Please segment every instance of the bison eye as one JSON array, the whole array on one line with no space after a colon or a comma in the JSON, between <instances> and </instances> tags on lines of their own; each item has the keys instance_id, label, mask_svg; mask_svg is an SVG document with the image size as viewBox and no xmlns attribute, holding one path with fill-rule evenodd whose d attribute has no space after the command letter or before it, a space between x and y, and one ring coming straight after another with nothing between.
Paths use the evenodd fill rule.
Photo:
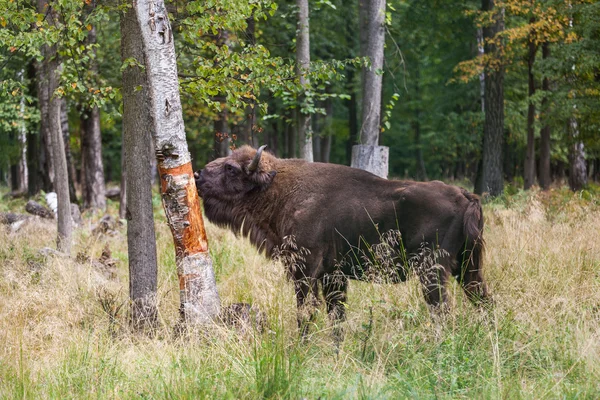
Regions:
<instances>
[{"instance_id":1,"label":"bison eye","mask_svg":"<svg viewBox=\"0 0 600 400\"><path fill-rule=\"evenodd\" d=\"M226 173L230 175L234 175L237 174L238 170L234 165L229 164L225 164L225 169Z\"/></svg>"}]
</instances>

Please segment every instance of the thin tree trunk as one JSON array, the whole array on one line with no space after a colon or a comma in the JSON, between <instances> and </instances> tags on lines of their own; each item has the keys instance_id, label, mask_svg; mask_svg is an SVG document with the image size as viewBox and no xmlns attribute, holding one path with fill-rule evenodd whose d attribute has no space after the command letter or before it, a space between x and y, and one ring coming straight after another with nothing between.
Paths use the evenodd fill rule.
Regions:
<instances>
[{"instance_id":1,"label":"thin tree trunk","mask_svg":"<svg viewBox=\"0 0 600 400\"><path fill-rule=\"evenodd\" d=\"M539 172L539 181L540 185L543 190L548 190L551 183L551 133L549 123L545 123L541 130ZM542 101L542 112L548 115L549 110L548 109L549 106L548 97L550 93L550 86L548 77L543 77L542 88L544 92L544 98ZM542 56L545 61L550 55L549 44L546 42L542 44Z\"/></svg>"},{"instance_id":2,"label":"thin tree trunk","mask_svg":"<svg viewBox=\"0 0 600 400\"><path fill-rule=\"evenodd\" d=\"M158 321L157 298L157 254L152 202L151 165L150 161L153 157L151 117L149 113L148 94L148 85L145 74L136 66L129 66L122 71L123 116L121 202L120 215L128 220L127 231L130 282L129 289L131 304L131 323L134 328L142 330L155 327ZM140 38L141 33L134 10L129 10L121 16L121 59L133 58L143 64L144 55Z\"/></svg>"},{"instance_id":3,"label":"thin tree trunk","mask_svg":"<svg viewBox=\"0 0 600 400\"><path fill-rule=\"evenodd\" d=\"M524 189L527 190L534 186L536 173L535 168L535 105L533 101L533 97L536 91L535 86L534 73L533 69L538 46L535 42L535 32L531 31L528 46L528 90L529 97L528 106L527 129L527 144L524 168ZM531 25L535 22L535 18L533 16L529 21Z\"/></svg>"},{"instance_id":4,"label":"thin tree trunk","mask_svg":"<svg viewBox=\"0 0 600 400\"><path fill-rule=\"evenodd\" d=\"M325 122L321 115L316 112L312 118L313 130L313 159L317 162L321 162L321 140L323 132L323 127Z\"/></svg>"},{"instance_id":5,"label":"thin tree trunk","mask_svg":"<svg viewBox=\"0 0 600 400\"><path fill-rule=\"evenodd\" d=\"M324 136L320 139L322 139L321 150L321 162L328 163L330 162L330 157L332 142L332 138L333 108L333 103L330 97L325 100L325 111L326 111L324 127ZM323 131L321 134L323 135Z\"/></svg>"},{"instance_id":6,"label":"thin tree trunk","mask_svg":"<svg viewBox=\"0 0 600 400\"><path fill-rule=\"evenodd\" d=\"M24 194L28 193L28 178L27 149L27 127L24 118L20 124L18 136L18 141L20 148L20 155L16 167L16 184L14 189L19 193ZM21 94L19 109L21 115L24 116L25 110L25 99L24 94ZM23 83L25 71L23 68L17 75Z\"/></svg>"},{"instance_id":7,"label":"thin tree trunk","mask_svg":"<svg viewBox=\"0 0 600 400\"><path fill-rule=\"evenodd\" d=\"M67 164L67 167L69 178L68 177L70 199L71 203L77 203L76 184L76 174L72 155L70 145L70 134L68 116L68 104L65 98L61 98L61 127L63 139L65 147L65 152Z\"/></svg>"},{"instance_id":8,"label":"thin tree trunk","mask_svg":"<svg viewBox=\"0 0 600 400\"><path fill-rule=\"evenodd\" d=\"M346 104L348 112L349 137L346 146L347 165L351 165L352 147L357 144L358 132L358 118L357 99L356 88L354 82L355 70L353 66L349 66L347 82L347 87L350 92L350 99L346 100Z\"/></svg>"},{"instance_id":9,"label":"thin tree trunk","mask_svg":"<svg viewBox=\"0 0 600 400\"><path fill-rule=\"evenodd\" d=\"M148 96L151 106L151 119L153 123L153 132L165 212L172 232L176 250L176 261L180 285L181 305L180 310L183 321L194 324L207 324L220 313L220 300L218 294L198 197L184 127L180 97L173 35L163 0L138 0L134 4L137 20L141 33L148 86Z\"/></svg>"},{"instance_id":10,"label":"thin tree trunk","mask_svg":"<svg viewBox=\"0 0 600 400\"><path fill-rule=\"evenodd\" d=\"M230 137L228 122L227 120L228 116L227 109L223 109L222 111L217 114L217 118L213 122L215 136L213 144L213 149L214 159L224 157L231 153L230 146Z\"/></svg>"},{"instance_id":11,"label":"thin tree trunk","mask_svg":"<svg viewBox=\"0 0 600 400\"><path fill-rule=\"evenodd\" d=\"M297 137L295 127L292 123L286 123L286 130L288 138L288 158L296 158L296 139ZM291 113L291 117L292 121L297 121L296 117L297 113L297 109L293 109Z\"/></svg>"},{"instance_id":12,"label":"thin tree trunk","mask_svg":"<svg viewBox=\"0 0 600 400\"><path fill-rule=\"evenodd\" d=\"M485 112L482 172L481 184L475 188L477 193L488 192L493 198L503 193L503 147L504 125L504 69L502 65L495 68L485 67ZM485 47L485 53L497 57L499 51L493 42L487 40L493 38L503 30L503 16L501 10L495 10L494 19L492 24L483 28L483 35L486 40ZM495 0L482 0L482 11L491 11L495 9Z\"/></svg>"},{"instance_id":13,"label":"thin tree trunk","mask_svg":"<svg viewBox=\"0 0 600 400\"><path fill-rule=\"evenodd\" d=\"M296 37L296 69L300 84L304 90L308 90L309 86L309 81L306 74L310 67L310 51L309 28L309 11L308 0L297 0L298 14L298 19ZM313 150L312 137L313 135L311 123L311 114L302 112L301 106L306 100L305 96L301 95L299 100L298 125L298 138L300 146L300 158L304 159L310 162L313 162Z\"/></svg>"},{"instance_id":14,"label":"thin tree trunk","mask_svg":"<svg viewBox=\"0 0 600 400\"><path fill-rule=\"evenodd\" d=\"M83 205L84 209L89 209L104 210L106 207L104 170L102 156L102 148L100 124L100 112L97 106L90 107L88 104L83 104L81 115L82 137L81 149L82 155L82 189ZM87 42L90 44L96 44L96 31L94 26L88 33ZM90 69L93 73L97 73L98 68L95 59L95 49Z\"/></svg>"},{"instance_id":15,"label":"thin tree trunk","mask_svg":"<svg viewBox=\"0 0 600 400\"><path fill-rule=\"evenodd\" d=\"M422 181L427 181L428 179L425 165L423 155L421 139L421 126L420 122L421 118L421 111L418 104L415 109L415 120L413 124L414 129L415 133L415 144L416 152L415 150L416 164L417 173L416 176L417 180ZM419 104L420 100L420 70L418 65L415 70L415 83L416 103Z\"/></svg>"},{"instance_id":16,"label":"thin tree trunk","mask_svg":"<svg viewBox=\"0 0 600 400\"><path fill-rule=\"evenodd\" d=\"M254 128L256 121L256 108L254 102L252 102L245 107L246 120L242 132L243 132L243 136L242 140L243 144L247 144L252 146L257 149L260 145L257 135L254 132ZM246 38L247 43L252 46L256 45L255 26L255 21L253 15L247 19Z\"/></svg>"},{"instance_id":17,"label":"thin tree trunk","mask_svg":"<svg viewBox=\"0 0 600 400\"><path fill-rule=\"evenodd\" d=\"M54 175L58 206L57 218L58 222L57 246L59 251L70 255L72 235L72 220L71 213L67 164L61 124L61 99L53 95L50 99L48 107L49 129L52 134ZM49 93L54 93L59 85L60 66L56 49L52 49L48 54L49 59L47 73L48 71L48 87Z\"/></svg>"},{"instance_id":18,"label":"thin tree trunk","mask_svg":"<svg viewBox=\"0 0 600 400\"><path fill-rule=\"evenodd\" d=\"M587 168L585 158L584 144L579 137L579 130L577 121L575 117L571 117L568 124L569 138L571 143L569 146L569 185L572 191L577 191L583 189L587 184Z\"/></svg>"}]
</instances>

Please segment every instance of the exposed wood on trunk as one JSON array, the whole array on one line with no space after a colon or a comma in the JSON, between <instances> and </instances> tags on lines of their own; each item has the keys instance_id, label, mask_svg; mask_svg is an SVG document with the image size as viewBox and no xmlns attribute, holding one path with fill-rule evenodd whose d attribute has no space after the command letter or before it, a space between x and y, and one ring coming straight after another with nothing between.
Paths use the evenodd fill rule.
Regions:
<instances>
[{"instance_id":1,"label":"exposed wood on trunk","mask_svg":"<svg viewBox=\"0 0 600 400\"><path fill-rule=\"evenodd\" d=\"M153 156L151 133L153 127L150 121L148 98L148 85L146 76L138 66L129 66L122 71L123 86L122 90L124 111L123 116L121 202L120 217L128 219L127 228L130 285L129 290L131 305L131 323L134 328L142 330L155 327L158 320L157 297L157 254L152 202L151 163ZM144 56L140 37L141 33L136 16L135 11L131 9L121 16L121 59L133 58L143 65Z\"/></svg>"},{"instance_id":2,"label":"exposed wood on trunk","mask_svg":"<svg viewBox=\"0 0 600 400\"><path fill-rule=\"evenodd\" d=\"M151 106L155 150L157 156L163 203L168 222L172 232L176 250L176 261L180 284L181 304L181 316L186 322L194 324L205 324L217 317L220 311L220 304L202 216L185 135L179 91L173 34L163 1L138 0L134 5L142 40L148 84L148 96Z\"/></svg>"},{"instance_id":3,"label":"exposed wood on trunk","mask_svg":"<svg viewBox=\"0 0 600 400\"><path fill-rule=\"evenodd\" d=\"M501 64L485 68L485 113L483 146L482 177L480 185L474 189L480 194L487 192L492 196L502 195L504 182L503 165L504 112L504 68ZM482 11L494 11L493 22L482 29L485 42L485 54L496 55L499 50L491 39L503 30L504 25L502 11L495 8L495 0L482 0Z\"/></svg>"},{"instance_id":4,"label":"exposed wood on trunk","mask_svg":"<svg viewBox=\"0 0 600 400\"><path fill-rule=\"evenodd\" d=\"M309 87L309 81L306 74L310 67L310 50L309 27L309 11L308 0L297 0L298 13L298 17L296 37L296 70L300 85L307 91ZM300 158L304 159L310 162L313 162L313 135L311 123L311 113L304 113L299 107L298 114L298 138L300 150ZM306 100L303 94L299 99L299 106Z\"/></svg>"}]
</instances>

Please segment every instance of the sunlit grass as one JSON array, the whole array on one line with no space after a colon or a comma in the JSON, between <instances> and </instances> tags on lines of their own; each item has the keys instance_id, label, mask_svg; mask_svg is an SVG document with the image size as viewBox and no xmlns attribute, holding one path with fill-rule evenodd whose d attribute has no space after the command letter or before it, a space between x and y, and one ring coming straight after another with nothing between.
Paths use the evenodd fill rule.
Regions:
<instances>
[{"instance_id":1,"label":"sunlit grass","mask_svg":"<svg viewBox=\"0 0 600 400\"><path fill-rule=\"evenodd\" d=\"M89 230L100 216L90 216L76 234L74 253L83 252L97 259L107 243L118 262L117 280L108 280L90 264L39 254L39 248L54 246L55 228L50 221L33 221L16 232L0 225L0 398L342 398L600 398L600 202L594 190L574 194L562 189L549 194L513 192L485 205L487 249L484 272L497 305L490 313L477 311L466 301L457 285L450 285L452 309L443 326L433 324L416 281L390 286L351 282L345 340L337 353L322 308L307 344L298 340L293 291L281 265L264 259L248 242L211 225L207 226L222 303L247 302L257 306L268 315L269 328L264 332L243 334L218 326L203 334L178 336L174 333L179 303L172 239L157 201L156 216L159 263L159 300L161 328L152 339L129 332L126 313L128 292L125 226L112 236L93 236ZM23 205L19 200L0 201L0 211L19 210ZM113 316L99 301L109 295L115 307ZM110 214L117 216L116 203L110 203Z\"/></svg>"}]
</instances>

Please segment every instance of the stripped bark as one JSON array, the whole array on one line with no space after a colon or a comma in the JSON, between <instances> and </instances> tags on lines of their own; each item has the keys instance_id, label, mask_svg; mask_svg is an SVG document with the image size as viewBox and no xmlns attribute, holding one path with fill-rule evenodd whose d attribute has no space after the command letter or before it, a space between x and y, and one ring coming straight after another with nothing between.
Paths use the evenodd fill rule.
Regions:
<instances>
[{"instance_id":1,"label":"stripped bark","mask_svg":"<svg viewBox=\"0 0 600 400\"><path fill-rule=\"evenodd\" d=\"M192 169L191 158L187 145L181 108L173 35L163 0L139 0L133 3L141 33L148 84L148 97L150 101L155 149L158 164L163 204L175 244L177 268L180 286L180 309L182 320L192 324L207 324L220 313L220 303L210 256L208 252L208 244Z\"/></svg>"}]
</instances>

